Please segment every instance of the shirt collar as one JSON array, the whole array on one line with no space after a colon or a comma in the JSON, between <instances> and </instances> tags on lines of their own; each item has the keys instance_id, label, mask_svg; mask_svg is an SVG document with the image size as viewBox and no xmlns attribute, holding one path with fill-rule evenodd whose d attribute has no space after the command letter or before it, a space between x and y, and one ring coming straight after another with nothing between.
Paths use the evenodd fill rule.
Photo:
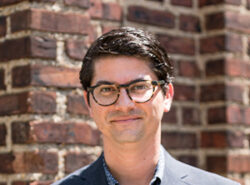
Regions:
<instances>
[{"instance_id":1,"label":"shirt collar","mask_svg":"<svg viewBox=\"0 0 250 185\"><path fill-rule=\"evenodd\" d=\"M160 155L159 160L156 167L154 176L150 183L150 185L156 184L154 183L159 180L159 185L161 181L162 181L164 173L165 162L165 158L164 151L163 147L161 145L160 151ZM103 166L105 173L108 184L109 185L119 185L119 182L114 178L109 170L107 165L105 161L104 154L102 153Z\"/></svg>"}]
</instances>

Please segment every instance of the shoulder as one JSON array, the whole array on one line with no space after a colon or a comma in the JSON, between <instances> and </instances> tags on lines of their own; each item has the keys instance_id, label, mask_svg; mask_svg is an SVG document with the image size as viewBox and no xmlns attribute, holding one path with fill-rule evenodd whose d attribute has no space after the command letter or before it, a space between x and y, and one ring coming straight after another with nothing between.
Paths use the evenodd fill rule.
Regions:
<instances>
[{"instance_id":1,"label":"shoulder","mask_svg":"<svg viewBox=\"0 0 250 185\"><path fill-rule=\"evenodd\" d=\"M189 165L179 161L175 159L166 151L165 152L165 166L167 173L175 176L180 179L184 184L191 185L201 185L199 184L206 185L212 185L210 184L217 185L240 185L240 184L227 178L221 176L195 167Z\"/></svg>"},{"instance_id":2,"label":"shoulder","mask_svg":"<svg viewBox=\"0 0 250 185\"><path fill-rule=\"evenodd\" d=\"M96 182L97 178L99 182L105 181L104 171L102 166L102 162L101 155L97 160L92 163L91 164L81 168L65 177L62 179L52 184L53 185L67 185L71 184L78 185L85 185L96 184Z\"/></svg>"}]
</instances>

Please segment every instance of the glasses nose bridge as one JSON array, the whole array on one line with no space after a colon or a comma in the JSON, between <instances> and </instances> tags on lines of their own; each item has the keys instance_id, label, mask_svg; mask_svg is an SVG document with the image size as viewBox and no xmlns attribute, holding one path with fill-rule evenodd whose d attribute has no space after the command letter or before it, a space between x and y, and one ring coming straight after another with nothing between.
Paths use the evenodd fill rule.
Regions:
<instances>
[{"instance_id":1,"label":"glasses nose bridge","mask_svg":"<svg viewBox=\"0 0 250 185\"><path fill-rule=\"evenodd\" d=\"M121 93L121 88L124 88L126 92L127 95L131 101L133 101L131 97L129 92L129 88L130 84L121 84L117 86L118 90L119 93L118 93L120 97ZM119 97L118 98L119 100Z\"/></svg>"}]
</instances>

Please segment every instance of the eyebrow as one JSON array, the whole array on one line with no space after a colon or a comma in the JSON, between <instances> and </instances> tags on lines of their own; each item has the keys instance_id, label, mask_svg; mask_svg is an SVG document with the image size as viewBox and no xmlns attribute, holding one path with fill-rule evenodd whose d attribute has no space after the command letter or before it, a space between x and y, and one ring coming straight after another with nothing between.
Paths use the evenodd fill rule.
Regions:
<instances>
[{"instance_id":1,"label":"eyebrow","mask_svg":"<svg viewBox=\"0 0 250 185\"><path fill-rule=\"evenodd\" d=\"M97 82L94 86L105 84L110 85L115 84L119 84L111 81L101 80L99 81L97 81ZM128 82L124 84L120 84L118 85L124 85L129 84L135 82L146 80L147 79L141 78L136 78L138 79L131 80Z\"/></svg>"}]
</instances>

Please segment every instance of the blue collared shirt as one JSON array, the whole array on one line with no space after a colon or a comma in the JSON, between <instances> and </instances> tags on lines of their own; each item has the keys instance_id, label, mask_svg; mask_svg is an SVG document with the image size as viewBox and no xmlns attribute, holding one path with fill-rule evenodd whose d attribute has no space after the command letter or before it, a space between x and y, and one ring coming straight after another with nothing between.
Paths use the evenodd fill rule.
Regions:
<instances>
[{"instance_id":1,"label":"blue collared shirt","mask_svg":"<svg viewBox=\"0 0 250 185\"><path fill-rule=\"evenodd\" d=\"M156 167L154 175L152 181L151 179L150 185L160 185L163 177L164 171L164 166L165 162L164 153L162 147L161 148L160 153L160 157ZM108 185L119 185L119 182L114 178L109 170L104 158L104 155L102 154L103 161L103 165L105 173L107 179Z\"/></svg>"}]
</instances>

